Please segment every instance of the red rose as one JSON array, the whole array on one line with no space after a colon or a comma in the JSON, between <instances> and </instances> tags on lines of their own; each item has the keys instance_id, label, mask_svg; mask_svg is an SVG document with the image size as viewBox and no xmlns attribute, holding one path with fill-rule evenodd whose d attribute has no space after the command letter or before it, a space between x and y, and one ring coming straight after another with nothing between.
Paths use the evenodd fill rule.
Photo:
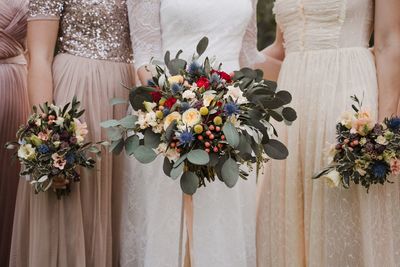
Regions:
<instances>
[{"instance_id":1,"label":"red rose","mask_svg":"<svg viewBox=\"0 0 400 267\"><path fill-rule=\"evenodd\" d=\"M167 99L164 105L166 107L170 109L171 109L173 105L177 102L177 99L173 97L171 97Z\"/></svg>"},{"instance_id":2,"label":"red rose","mask_svg":"<svg viewBox=\"0 0 400 267\"><path fill-rule=\"evenodd\" d=\"M152 92L150 93L154 102L156 103L160 103L159 102L162 97L162 94L158 91L154 92Z\"/></svg>"},{"instance_id":3,"label":"red rose","mask_svg":"<svg viewBox=\"0 0 400 267\"><path fill-rule=\"evenodd\" d=\"M220 77L220 78L225 80L227 83L231 83L232 79L230 75L228 73L221 71L214 70L213 69L212 74L215 73L217 73Z\"/></svg>"},{"instance_id":4,"label":"red rose","mask_svg":"<svg viewBox=\"0 0 400 267\"><path fill-rule=\"evenodd\" d=\"M204 87L204 89L207 89L205 90L209 89L210 86L210 82L206 77L202 76L204 77L200 77L198 81L196 83L199 88Z\"/></svg>"}]
</instances>

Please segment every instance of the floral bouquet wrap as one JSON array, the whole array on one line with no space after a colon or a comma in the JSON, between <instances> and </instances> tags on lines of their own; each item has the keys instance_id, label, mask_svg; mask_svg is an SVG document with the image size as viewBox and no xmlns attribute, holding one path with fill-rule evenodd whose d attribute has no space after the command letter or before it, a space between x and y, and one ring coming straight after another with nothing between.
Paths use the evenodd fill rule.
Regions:
<instances>
[{"instance_id":1,"label":"floral bouquet wrap","mask_svg":"<svg viewBox=\"0 0 400 267\"><path fill-rule=\"evenodd\" d=\"M70 193L70 186L72 182L77 182L81 179L77 169L80 166L87 168L93 168L95 164L95 160L87 156L87 152L99 153L99 149L90 143L85 143L85 137L88 133L86 123L82 123L78 118L85 112L82 110L78 110L80 103L74 98L72 102L67 104L62 108L51 104L45 103L39 106L41 112L40 113L35 105L33 108L34 113L30 116L26 125L22 125L17 134L18 142L10 142L6 145L8 149L18 148L15 155L22 164L21 176L27 175L36 193L44 192L53 187L58 197Z\"/></svg>"},{"instance_id":2,"label":"floral bouquet wrap","mask_svg":"<svg viewBox=\"0 0 400 267\"><path fill-rule=\"evenodd\" d=\"M314 178L326 178L330 186L335 187L341 185L346 188L350 187L351 183L360 184L368 190L372 184L383 184L390 182L389 177L392 175L400 175L400 118L396 117L386 118L383 123L375 123L372 118L370 113L362 108L362 102L355 96L351 97L357 105L352 105L354 112L345 112L341 120L337 125L337 144L332 146L329 151L330 165L319 173L314 176Z\"/></svg>"},{"instance_id":3,"label":"floral bouquet wrap","mask_svg":"<svg viewBox=\"0 0 400 267\"><path fill-rule=\"evenodd\" d=\"M250 171L254 165L259 168L267 158L264 152L272 159L285 159L288 154L286 147L272 136L277 134L270 122L272 118L279 122L285 121L288 125L296 119L296 112L286 105L291 102L291 95L285 91L276 92L276 83L263 80L263 71L245 68L230 75L221 70L221 65L215 69L208 58L200 65L199 58L206 50L209 40L205 37L198 43L197 52L189 63L179 58L181 51L172 60L168 51L165 56L165 67L156 64L153 71L154 75L147 85L133 88L130 93L130 102L134 113L118 121L112 120L101 123L103 127L108 128L109 136L112 142L111 149L118 154L125 148L126 153L133 156L142 163L151 163L159 154L165 157L163 167L165 174L173 179L180 177L180 184L184 193L191 195L200 187L219 179L229 187L233 187L240 178L247 179L248 173L243 167L247 165Z\"/></svg>"}]
</instances>

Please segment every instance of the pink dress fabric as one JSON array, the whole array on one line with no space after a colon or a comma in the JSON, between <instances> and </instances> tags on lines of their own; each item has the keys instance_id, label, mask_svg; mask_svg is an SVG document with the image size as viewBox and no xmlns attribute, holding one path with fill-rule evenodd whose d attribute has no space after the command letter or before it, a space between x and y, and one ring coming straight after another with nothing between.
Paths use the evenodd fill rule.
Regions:
<instances>
[{"instance_id":1,"label":"pink dress fabric","mask_svg":"<svg viewBox=\"0 0 400 267\"><path fill-rule=\"evenodd\" d=\"M12 153L4 148L4 143L15 139L15 134L20 124L22 124L28 112L28 106L26 84L26 78L27 74L26 63L23 53L25 49L24 45L26 34L27 4L27 0L0 0L0 266L8 266L14 212L19 176L19 165L11 159Z\"/></svg>"}]
</instances>

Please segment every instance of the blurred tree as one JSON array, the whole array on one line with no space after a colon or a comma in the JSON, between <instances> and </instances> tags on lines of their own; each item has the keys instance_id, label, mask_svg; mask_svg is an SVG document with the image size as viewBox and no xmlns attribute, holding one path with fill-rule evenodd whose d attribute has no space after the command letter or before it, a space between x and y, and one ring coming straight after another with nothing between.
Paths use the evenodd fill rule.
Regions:
<instances>
[{"instance_id":1,"label":"blurred tree","mask_svg":"<svg viewBox=\"0 0 400 267\"><path fill-rule=\"evenodd\" d=\"M258 46L259 50L261 50L273 42L275 37L275 18L272 12L273 4L274 0L258 0L257 16L258 22Z\"/></svg>"}]
</instances>

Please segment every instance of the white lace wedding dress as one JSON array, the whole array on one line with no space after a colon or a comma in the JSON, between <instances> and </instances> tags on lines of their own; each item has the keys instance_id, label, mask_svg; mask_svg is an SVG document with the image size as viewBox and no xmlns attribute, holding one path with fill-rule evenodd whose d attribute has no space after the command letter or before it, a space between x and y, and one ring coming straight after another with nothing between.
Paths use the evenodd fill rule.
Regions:
<instances>
[{"instance_id":1,"label":"white lace wedding dress","mask_svg":"<svg viewBox=\"0 0 400 267\"><path fill-rule=\"evenodd\" d=\"M181 57L189 60L195 51L198 42L204 35L209 38L210 44L206 54L217 58L223 64L223 69L228 72L239 69L240 63L249 66L261 57L256 48L256 1L248 0L225 0L160 0L128 0L130 22L136 67L149 63L152 57L161 59L168 49L173 57L180 48L184 51ZM150 165L143 165L132 159L125 162L124 173L121 237L121 265L140 267L179 266L180 239L182 223L182 194L178 180L174 181L163 174L161 157ZM224 184L218 181L198 190L193 199L194 207L194 266L199 267L227 266L232 267L256 266L255 241L256 178L250 177L249 181L241 181L232 189L227 188ZM183 251L186 239L183 235Z\"/></svg>"}]
</instances>

